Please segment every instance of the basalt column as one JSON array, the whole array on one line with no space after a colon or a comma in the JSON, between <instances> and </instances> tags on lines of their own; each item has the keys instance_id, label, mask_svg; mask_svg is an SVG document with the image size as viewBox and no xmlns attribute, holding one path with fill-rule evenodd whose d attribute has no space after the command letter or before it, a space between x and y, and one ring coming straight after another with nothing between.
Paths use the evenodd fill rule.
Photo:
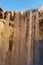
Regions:
<instances>
[{"instance_id":1,"label":"basalt column","mask_svg":"<svg viewBox=\"0 0 43 65\"><path fill-rule=\"evenodd\" d=\"M27 29L26 31L27 27L27 18L25 13L23 12L24 13L19 13L19 18L20 16L19 21L19 47L18 51L19 49L18 56L18 61L19 59L18 64L19 65L26 65L27 63L27 50L26 37L26 33Z\"/></svg>"},{"instance_id":2,"label":"basalt column","mask_svg":"<svg viewBox=\"0 0 43 65\"><path fill-rule=\"evenodd\" d=\"M4 29L2 30L4 30L2 34L1 43L1 49L3 53L3 63L2 61L3 65L5 65L6 53L7 55L9 44L9 36L8 38L9 30L9 17L10 19L9 14L8 12L5 20L2 19L4 23Z\"/></svg>"},{"instance_id":3,"label":"basalt column","mask_svg":"<svg viewBox=\"0 0 43 65\"><path fill-rule=\"evenodd\" d=\"M28 21L28 27L29 25L28 30L28 36L27 40L28 48L28 54L27 61L27 65L30 65L32 61L32 54L31 49L32 51L31 47L32 43L32 11L30 11L30 15L27 17L30 17Z\"/></svg>"},{"instance_id":4,"label":"basalt column","mask_svg":"<svg viewBox=\"0 0 43 65\"><path fill-rule=\"evenodd\" d=\"M3 49L2 43L3 45L2 40L3 40L2 37L3 39L4 27L4 22L6 21L2 20L3 18L3 13L2 15L3 11L0 11L0 16L1 14L0 19L0 65L4 64L4 59L3 55L3 51L2 47Z\"/></svg>"},{"instance_id":5,"label":"basalt column","mask_svg":"<svg viewBox=\"0 0 43 65\"><path fill-rule=\"evenodd\" d=\"M18 51L19 45L19 13L15 12L14 13L14 19L13 23L14 21L13 33L13 41L12 54L13 54L12 58L13 56L12 61L12 65L15 64L13 65L18 65L19 58L18 60L19 56L18 55L20 48Z\"/></svg>"},{"instance_id":6,"label":"basalt column","mask_svg":"<svg viewBox=\"0 0 43 65\"><path fill-rule=\"evenodd\" d=\"M39 40L39 25L38 14L39 16L38 11L34 10L30 10L25 12L9 12L5 11L4 13L1 9L2 12L0 14L0 24L3 24L1 25L0 26L1 26L0 29L2 32L0 32L0 53L1 51L0 56L1 54L0 59L0 65L33 65L37 64L37 62L39 59L39 51L38 53L39 49L38 51L38 46L36 42ZM2 29L1 28L3 28L3 32Z\"/></svg>"},{"instance_id":7,"label":"basalt column","mask_svg":"<svg viewBox=\"0 0 43 65\"><path fill-rule=\"evenodd\" d=\"M8 65L14 65L12 64L13 62L12 56L13 58L12 52L13 50L12 49L13 45L12 47L13 43L13 22L11 18L13 17L10 18L11 14L12 16L12 11L11 13L10 11L8 21L9 21L8 26L8 45L6 55L5 64Z\"/></svg>"},{"instance_id":8,"label":"basalt column","mask_svg":"<svg viewBox=\"0 0 43 65\"><path fill-rule=\"evenodd\" d=\"M36 20L35 25L35 65L37 65L40 57L39 56L39 46L38 48L39 44L39 19L38 21L39 15L37 11L35 15L36 15L36 19L35 22Z\"/></svg>"}]
</instances>

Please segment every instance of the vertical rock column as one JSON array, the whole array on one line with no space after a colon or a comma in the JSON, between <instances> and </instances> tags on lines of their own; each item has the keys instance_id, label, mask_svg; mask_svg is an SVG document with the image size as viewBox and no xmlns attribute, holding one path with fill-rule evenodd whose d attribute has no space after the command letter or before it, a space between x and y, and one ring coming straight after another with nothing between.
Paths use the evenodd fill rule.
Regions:
<instances>
[{"instance_id":1,"label":"vertical rock column","mask_svg":"<svg viewBox=\"0 0 43 65\"><path fill-rule=\"evenodd\" d=\"M30 17L29 26L29 30L28 41L28 54L27 65L30 65L31 63L32 58L31 55L32 54L31 51L32 50L31 47L32 41L31 43L32 37L31 38L32 32L32 11L30 11Z\"/></svg>"},{"instance_id":2,"label":"vertical rock column","mask_svg":"<svg viewBox=\"0 0 43 65\"><path fill-rule=\"evenodd\" d=\"M19 39L18 50L18 65L19 65L23 64L21 63L22 61L22 57L21 59L22 55L21 56L22 49L21 48L23 43L22 42L22 35L23 37L22 33L23 35L22 30L22 16L20 11L19 13L19 23L18 21L19 25Z\"/></svg>"},{"instance_id":3,"label":"vertical rock column","mask_svg":"<svg viewBox=\"0 0 43 65\"><path fill-rule=\"evenodd\" d=\"M39 64L38 63L40 57L39 56L39 23L38 16L38 12L36 12L36 17L35 28L35 38L36 44L35 42L36 47L34 48L36 48L35 53L35 64Z\"/></svg>"},{"instance_id":4,"label":"vertical rock column","mask_svg":"<svg viewBox=\"0 0 43 65\"><path fill-rule=\"evenodd\" d=\"M32 45L32 51L31 49L32 53L32 64L30 65L35 65L35 45L36 47L35 40L35 29L36 17L36 12L37 11L33 12L32 19L33 23L32 21L32 43L31 47Z\"/></svg>"},{"instance_id":5,"label":"vertical rock column","mask_svg":"<svg viewBox=\"0 0 43 65\"><path fill-rule=\"evenodd\" d=\"M28 50L26 49L28 49L27 42L26 40L28 36L27 37L28 33L28 30L27 32L28 28L28 22L27 24L28 20L27 22L27 17L25 12L23 12L22 17L22 38L21 43L22 41L21 46L21 57L22 61L21 59L21 65L27 65L27 54Z\"/></svg>"},{"instance_id":6,"label":"vertical rock column","mask_svg":"<svg viewBox=\"0 0 43 65\"><path fill-rule=\"evenodd\" d=\"M26 24L27 26L26 22L27 23L25 14L26 13L22 12L20 13L19 14L19 18L20 16L19 21L19 44L18 48L19 46L18 53L18 65L26 65L27 57L27 50L26 45L27 45L25 40L26 38L25 39L26 31Z\"/></svg>"},{"instance_id":7,"label":"vertical rock column","mask_svg":"<svg viewBox=\"0 0 43 65\"><path fill-rule=\"evenodd\" d=\"M3 54L2 43L3 32L4 26L3 22L0 20L0 65L4 64L3 63Z\"/></svg>"},{"instance_id":8,"label":"vertical rock column","mask_svg":"<svg viewBox=\"0 0 43 65\"><path fill-rule=\"evenodd\" d=\"M3 61L4 65L5 65L6 53L7 55L9 44L9 24L10 14L8 13L5 20L4 31L2 39L2 45L3 57Z\"/></svg>"},{"instance_id":9,"label":"vertical rock column","mask_svg":"<svg viewBox=\"0 0 43 65\"><path fill-rule=\"evenodd\" d=\"M35 28L35 39L36 41L39 40L39 23L38 16L38 12L36 12L36 17Z\"/></svg>"},{"instance_id":10,"label":"vertical rock column","mask_svg":"<svg viewBox=\"0 0 43 65\"><path fill-rule=\"evenodd\" d=\"M14 30L13 39L13 45L12 49L13 57L12 55L13 59L13 64L11 65L15 64L13 65L18 65L18 52L19 54L18 50L19 40L19 13L15 12L14 19L14 26L13 30L14 28L13 32Z\"/></svg>"},{"instance_id":11,"label":"vertical rock column","mask_svg":"<svg viewBox=\"0 0 43 65\"><path fill-rule=\"evenodd\" d=\"M25 34L24 32L25 36L24 35L25 42L23 43L24 47L23 45L24 49L23 47L24 50L23 51L24 57L23 55L24 59L23 57L24 61L24 65L27 65L27 61L28 55L28 42L29 30L29 17L30 13L29 12L25 12L25 18L24 25L25 23L24 27L25 25L24 30Z\"/></svg>"},{"instance_id":12,"label":"vertical rock column","mask_svg":"<svg viewBox=\"0 0 43 65\"><path fill-rule=\"evenodd\" d=\"M1 43L3 35L4 27L4 11L1 12L2 16L1 14L2 18L1 20L0 18L0 46L1 48L1 44L3 43Z\"/></svg>"},{"instance_id":13,"label":"vertical rock column","mask_svg":"<svg viewBox=\"0 0 43 65\"><path fill-rule=\"evenodd\" d=\"M10 18L10 14L8 12L8 14L5 21L5 28L4 33L5 37L4 41L5 39L5 44L4 42L5 46L5 52L8 52L9 44L9 26Z\"/></svg>"}]
</instances>

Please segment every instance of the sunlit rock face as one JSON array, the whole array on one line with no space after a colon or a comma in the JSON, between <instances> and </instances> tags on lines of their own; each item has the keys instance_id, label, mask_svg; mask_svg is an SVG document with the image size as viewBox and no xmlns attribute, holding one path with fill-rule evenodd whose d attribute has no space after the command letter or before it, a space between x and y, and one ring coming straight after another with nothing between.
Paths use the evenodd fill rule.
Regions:
<instances>
[{"instance_id":1,"label":"sunlit rock face","mask_svg":"<svg viewBox=\"0 0 43 65\"><path fill-rule=\"evenodd\" d=\"M2 21L0 21L0 31L3 31L4 25Z\"/></svg>"},{"instance_id":2,"label":"sunlit rock face","mask_svg":"<svg viewBox=\"0 0 43 65\"><path fill-rule=\"evenodd\" d=\"M4 30L4 25L3 20L0 20L0 48L1 46L1 38L3 34Z\"/></svg>"},{"instance_id":3,"label":"sunlit rock face","mask_svg":"<svg viewBox=\"0 0 43 65\"><path fill-rule=\"evenodd\" d=\"M39 48L37 41L39 40L40 43L40 40L43 40L43 25L41 24L43 24L42 20L43 22L42 15L42 14L38 11L40 10L34 9L35 10L30 10L23 12L14 12L8 11L10 12L6 11L5 11L0 8L0 65L37 65L37 60L38 58L39 60L42 59L41 55L42 54L40 54L37 52L37 55L36 53L37 49L38 51L37 47ZM41 19L38 17L40 17L40 13L41 15ZM39 55L41 58L39 59L39 58L38 55L39 54ZM42 49L41 48L43 47L40 47L41 51Z\"/></svg>"}]
</instances>

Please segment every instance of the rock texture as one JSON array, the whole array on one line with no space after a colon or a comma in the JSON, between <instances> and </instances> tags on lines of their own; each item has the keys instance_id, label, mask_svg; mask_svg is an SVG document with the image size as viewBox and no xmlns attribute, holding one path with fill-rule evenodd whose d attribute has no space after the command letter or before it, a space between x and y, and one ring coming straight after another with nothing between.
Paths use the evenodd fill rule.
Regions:
<instances>
[{"instance_id":1,"label":"rock texture","mask_svg":"<svg viewBox=\"0 0 43 65\"><path fill-rule=\"evenodd\" d=\"M3 30L0 30L0 65L35 65L35 61L36 63L37 61L36 62L38 54L36 56L36 50L35 52L36 48L35 45L36 47L36 41L41 40L43 39L43 36L40 35L43 35L42 33L39 34L40 31L42 31L43 33L42 29L43 25L40 23L43 23L42 21L43 19L42 18L42 14L40 14L40 13L37 9L33 10L31 10L24 12L11 12L3 11L0 7L0 24L2 21L4 28L3 26Z\"/></svg>"}]
</instances>

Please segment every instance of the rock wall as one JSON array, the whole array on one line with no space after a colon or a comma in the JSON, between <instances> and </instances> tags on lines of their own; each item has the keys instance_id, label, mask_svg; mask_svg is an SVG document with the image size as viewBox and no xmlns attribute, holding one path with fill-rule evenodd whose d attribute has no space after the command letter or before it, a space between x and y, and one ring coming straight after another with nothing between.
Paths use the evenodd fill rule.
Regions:
<instances>
[{"instance_id":1,"label":"rock wall","mask_svg":"<svg viewBox=\"0 0 43 65\"><path fill-rule=\"evenodd\" d=\"M35 65L35 60L36 56L35 52L36 54L35 49L35 44L36 46L35 40L36 42L39 38L39 22L38 17L39 13L38 15L38 10L32 10L24 12L9 12L5 11L4 13L4 11L0 9L0 23L2 20L2 22L4 26L3 31L2 30L0 35L1 37L0 42L1 40L0 45L1 43L0 50L0 65Z\"/></svg>"}]
</instances>

